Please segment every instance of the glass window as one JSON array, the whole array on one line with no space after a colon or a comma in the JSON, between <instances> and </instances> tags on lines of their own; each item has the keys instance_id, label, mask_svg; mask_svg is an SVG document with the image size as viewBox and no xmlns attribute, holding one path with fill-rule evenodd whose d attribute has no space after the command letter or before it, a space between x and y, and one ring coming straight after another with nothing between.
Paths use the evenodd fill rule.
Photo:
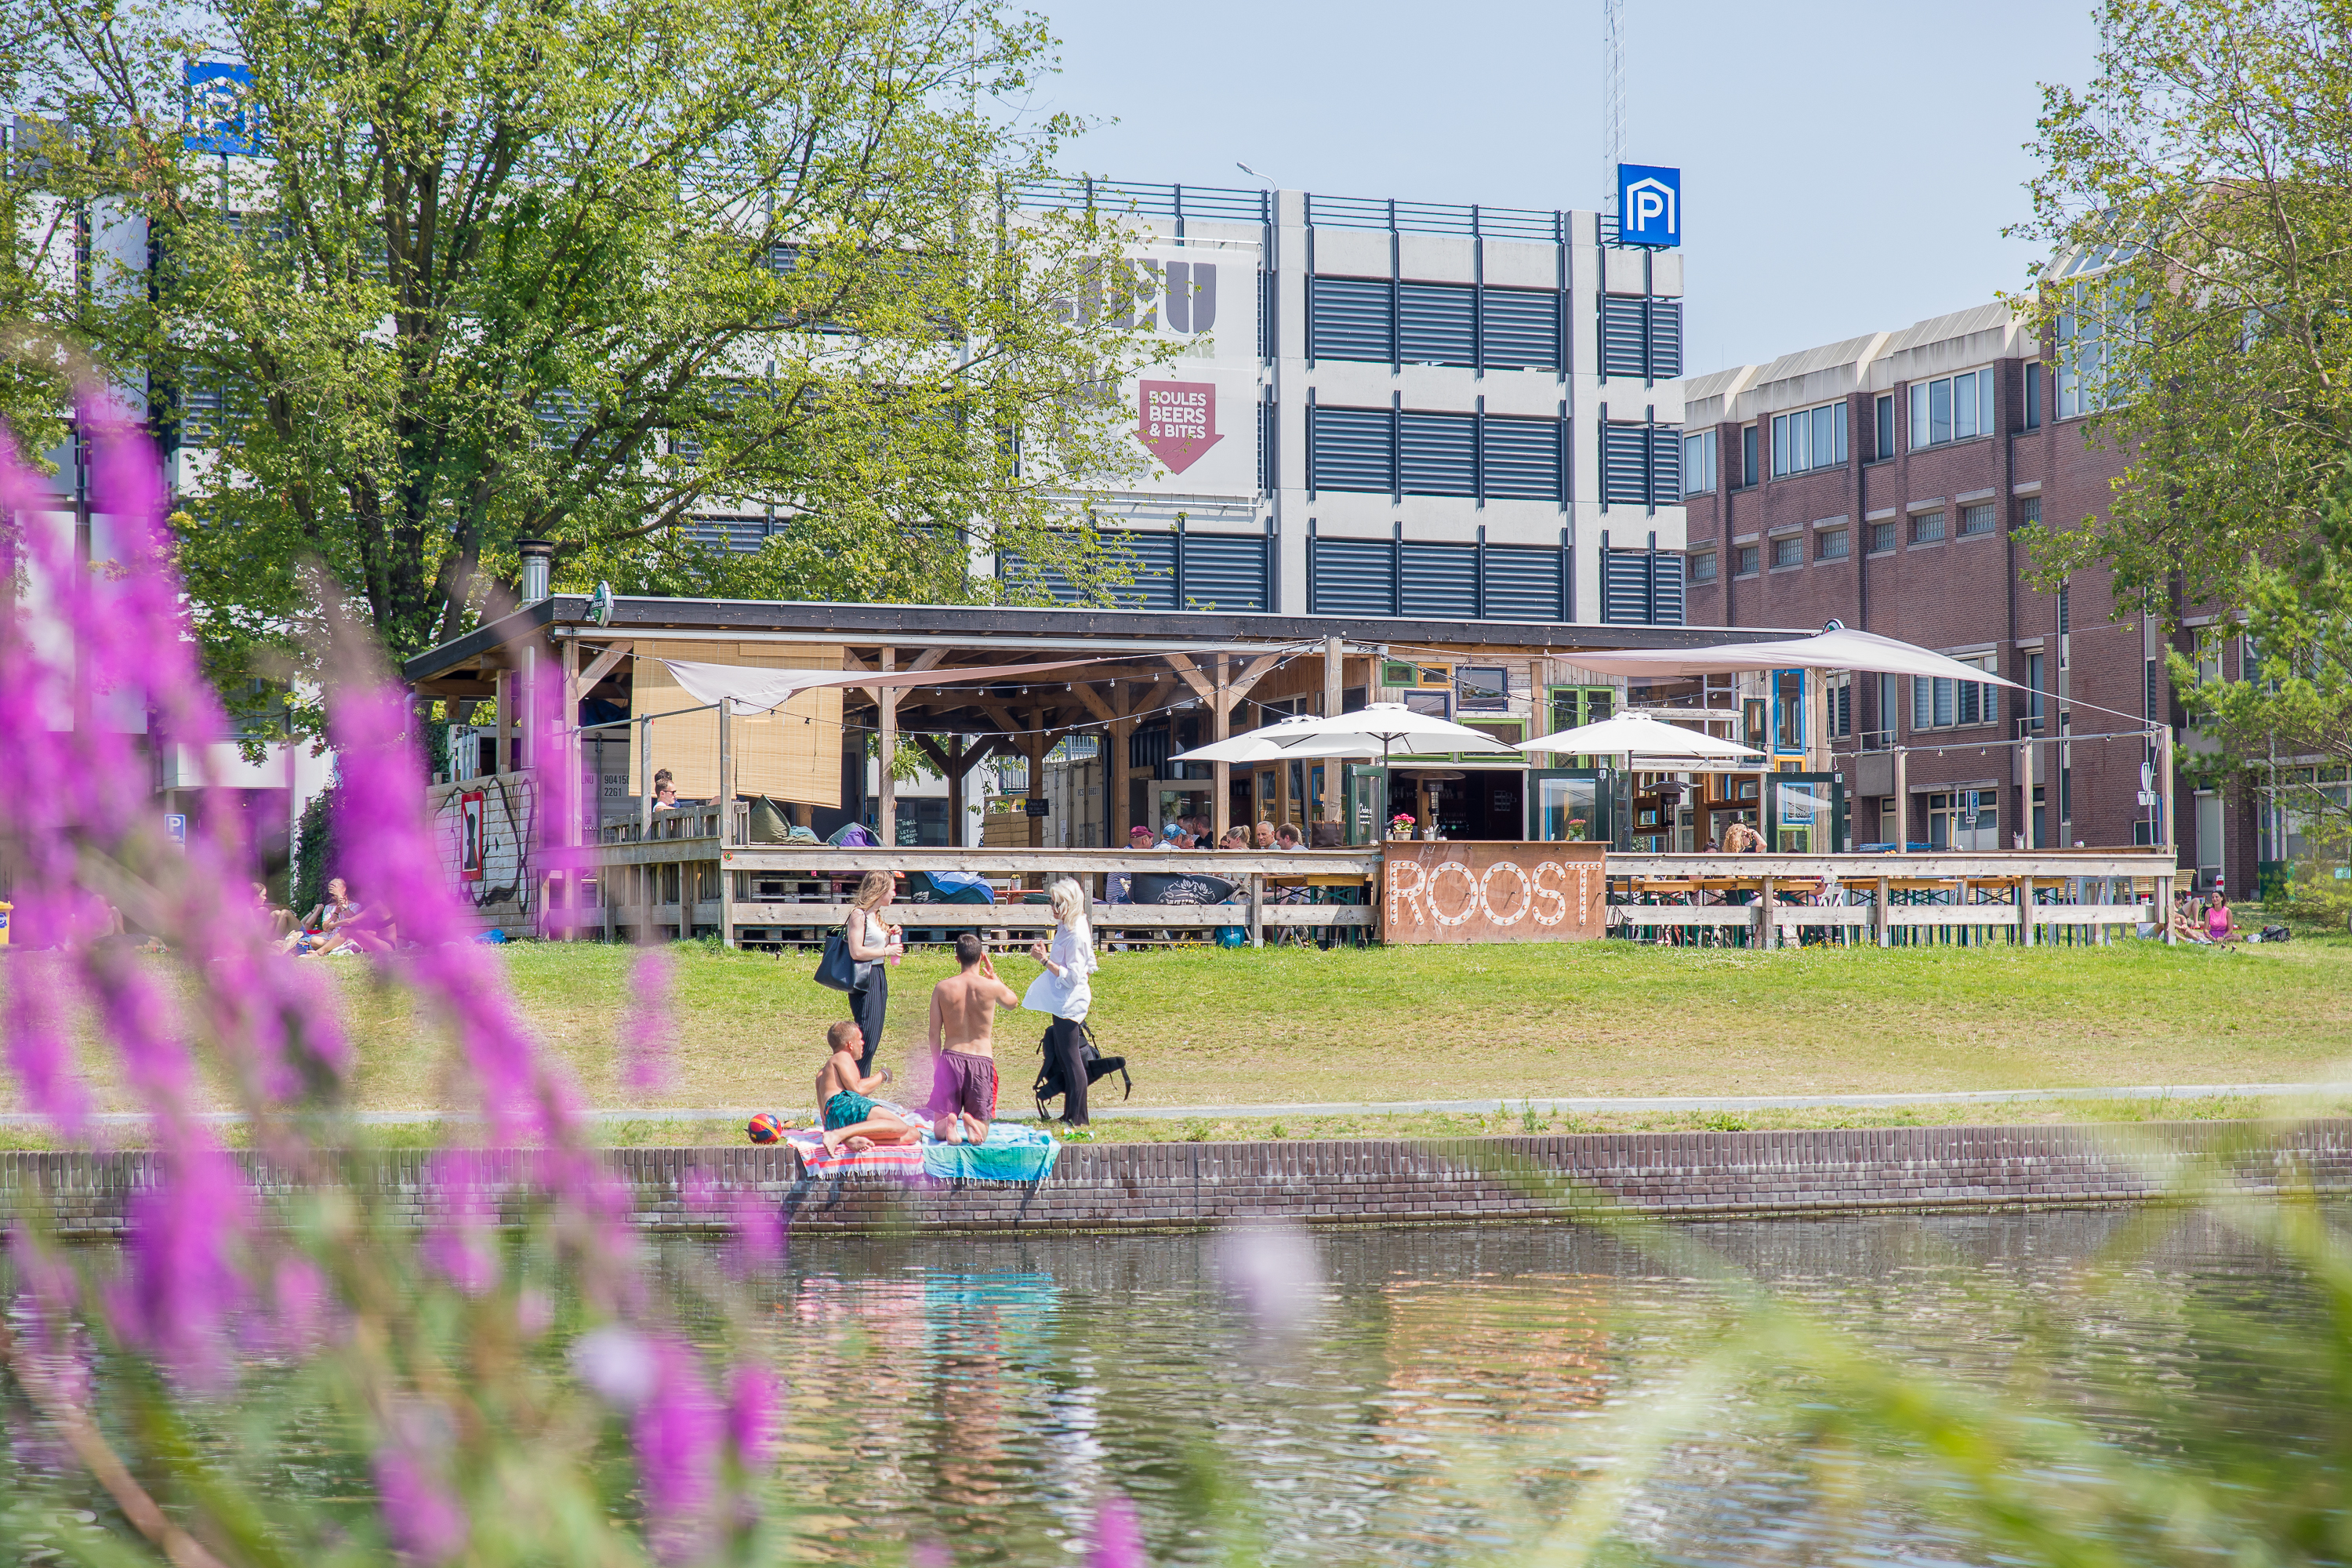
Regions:
<instances>
[{"instance_id":1,"label":"glass window","mask_svg":"<svg viewBox=\"0 0 2352 1568\"><path fill-rule=\"evenodd\" d=\"M1966 506L1961 509L1958 533L1962 537L1988 535L1995 531L1994 506L1989 503Z\"/></svg>"},{"instance_id":2,"label":"glass window","mask_svg":"<svg viewBox=\"0 0 2352 1568\"><path fill-rule=\"evenodd\" d=\"M1879 395L1874 401L1874 457L1881 460L1890 459L1895 456L1895 398L1891 394Z\"/></svg>"},{"instance_id":3,"label":"glass window","mask_svg":"<svg viewBox=\"0 0 2352 1568\"><path fill-rule=\"evenodd\" d=\"M1911 447L1915 449L1993 433L1993 377L1990 369L1910 385Z\"/></svg>"},{"instance_id":4,"label":"glass window","mask_svg":"<svg viewBox=\"0 0 2352 1568\"><path fill-rule=\"evenodd\" d=\"M1870 524L1870 548L1872 554L1895 552L1898 542L1896 523L1890 520Z\"/></svg>"},{"instance_id":5,"label":"glass window","mask_svg":"<svg viewBox=\"0 0 2352 1568\"><path fill-rule=\"evenodd\" d=\"M1754 575L1759 569L1760 549L1756 545L1738 546L1736 556L1736 574L1742 576Z\"/></svg>"},{"instance_id":6,"label":"glass window","mask_svg":"<svg viewBox=\"0 0 2352 1568\"><path fill-rule=\"evenodd\" d=\"M1817 559L1831 560L1845 558L1849 552L1849 534L1843 528L1821 531L1817 536Z\"/></svg>"},{"instance_id":7,"label":"glass window","mask_svg":"<svg viewBox=\"0 0 2352 1568\"><path fill-rule=\"evenodd\" d=\"M1841 403L1826 405L1806 411L1774 416L1771 422L1775 476L1785 475L1844 465L1848 457L1845 405Z\"/></svg>"},{"instance_id":8,"label":"glass window","mask_svg":"<svg viewBox=\"0 0 2352 1568\"><path fill-rule=\"evenodd\" d=\"M1717 488L1717 431L1709 430L1685 436L1684 442L1684 488L1686 494L1712 491Z\"/></svg>"},{"instance_id":9,"label":"glass window","mask_svg":"<svg viewBox=\"0 0 2352 1568\"><path fill-rule=\"evenodd\" d=\"M1460 667L1455 671L1457 704L1461 711L1507 711L1508 694L1506 670L1500 667Z\"/></svg>"},{"instance_id":10,"label":"glass window","mask_svg":"<svg viewBox=\"0 0 2352 1568\"><path fill-rule=\"evenodd\" d=\"M1912 519L1912 540L1915 544L1941 541L1945 536L1945 517L1941 511L1918 514Z\"/></svg>"},{"instance_id":11,"label":"glass window","mask_svg":"<svg viewBox=\"0 0 2352 1568\"><path fill-rule=\"evenodd\" d=\"M1688 579L1694 583L1709 583L1717 579L1717 557L1714 550L1692 552L1687 558Z\"/></svg>"},{"instance_id":12,"label":"glass window","mask_svg":"<svg viewBox=\"0 0 2352 1568\"><path fill-rule=\"evenodd\" d=\"M2042 728L2044 715L2043 698L2045 672L2045 654L2036 651L2025 656L2025 684L2029 689L2025 698L2028 716L2032 728Z\"/></svg>"},{"instance_id":13,"label":"glass window","mask_svg":"<svg viewBox=\"0 0 2352 1568\"><path fill-rule=\"evenodd\" d=\"M1989 684L1952 678L1912 678L1912 729L1916 730L1961 727L1998 721L1997 689ZM1991 674L1995 655L1963 658L1960 662Z\"/></svg>"},{"instance_id":14,"label":"glass window","mask_svg":"<svg viewBox=\"0 0 2352 1568\"><path fill-rule=\"evenodd\" d=\"M1803 540L1801 535L1792 534L1775 539L1772 542L1772 563L1775 568L1798 566L1803 563Z\"/></svg>"},{"instance_id":15,"label":"glass window","mask_svg":"<svg viewBox=\"0 0 2352 1568\"><path fill-rule=\"evenodd\" d=\"M2031 429L2039 427L2042 421L2042 380L2041 368L2038 363L2029 363L2022 367L2024 397L2023 424L2025 428Z\"/></svg>"},{"instance_id":16,"label":"glass window","mask_svg":"<svg viewBox=\"0 0 2352 1568\"><path fill-rule=\"evenodd\" d=\"M1929 828L1929 848L1939 850L1987 850L1999 848L1997 792L1970 790L1931 794L1927 796Z\"/></svg>"},{"instance_id":17,"label":"glass window","mask_svg":"<svg viewBox=\"0 0 2352 1568\"><path fill-rule=\"evenodd\" d=\"M1805 743L1804 723L1805 676L1802 670L1782 670L1773 672L1775 727L1775 748L1785 751L1801 751Z\"/></svg>"},{"instance_id":18,"label":"glass window","mask_svg":"<svg viewBox=\"0 0 2352 1568\"><path fill-rule=\"evenodd\" d=\"M1953 377L1953 439L1969 439L1979 433L1978 427L1976 389L1979 377L1975 372Z\"/></svg>"},{"instance_id":19,"label":"glass window","mask_svg":"<svg viewBox=\"0 0 2352 1568\"><path fill-rule=\"evenodd\" d=\"M1742 451L1741 485L1753 487L1760 479L1758 426L1750 424L1742 429Z\"/></svg>"}]
</instances>

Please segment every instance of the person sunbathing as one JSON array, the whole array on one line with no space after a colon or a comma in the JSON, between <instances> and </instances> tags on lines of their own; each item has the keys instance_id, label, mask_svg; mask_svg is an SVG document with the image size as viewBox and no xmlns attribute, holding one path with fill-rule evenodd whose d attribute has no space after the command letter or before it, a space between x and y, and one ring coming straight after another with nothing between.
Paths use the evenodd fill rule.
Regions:
<instances>
[{"instance_id":1,"label":"person sunbathing","mask_svg":"<svg viewBox=\"0 0 2352 1568\"><path fill-rule=\"evenodd\" d=\"M898 1116L878 1107L870 1097L870 1090L892 1080L887 1067L869 1077L860 1074L859 1065L864 1047L862 1032L855 1020L844 1020L832 1025L825 1037L830 1056L816 1078L816 1097L824 1130L823 1137L827 1154L838 1153L845 1148L855 1154L882 1145L911 1144L918 1141L917 1130Z\"/></svg>"}]
</instances>

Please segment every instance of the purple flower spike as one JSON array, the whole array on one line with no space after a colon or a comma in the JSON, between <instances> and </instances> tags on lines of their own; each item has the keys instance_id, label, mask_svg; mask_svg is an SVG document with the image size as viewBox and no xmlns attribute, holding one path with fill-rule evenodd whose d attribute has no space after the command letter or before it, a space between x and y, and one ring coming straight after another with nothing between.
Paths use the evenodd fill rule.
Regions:
<instances>
[{"instance_id":1,"label":"purple flower spike","mask_svg":"<svg viewBox=\"0 0 2352 1568\"><path fill-rule=\"evenodd\" d=\"M670 1085L675 1023L671 1011L672 964L669 954L662 948L646 948L633 966L630 983L630 1003L623 1041L622 1081L624 1088L634 1094L654 1094L667 1089Z\"/></svg>"},{"instance_id":2,"label":"purple flower spike","mask_svg":"<svg viewBox=\"0 0 2352 1568\"><path fill-rule=\"evenodd\" d=\"M710 1521L709 1506L714 1497L723 1419L695 1351L679 1341L666 1338L653 1342L654 1380L648 1396L638 1405L631 1427L653 1549L659 1561L675 1563L691 1561L700 1555Z\"/></svg>"},{"instance_id":3,"label":"purple flower spike","mask_svg":"<svg viewBox=\"0 0 2352 1568\"><path fill-rule=\"evenodd\" d=\"M395 1434L373 1458L379 1511L389 1537L404 1562L421 1565L439 1564L457 1557L468 1542L469 1523L462 1503L454 1494L435 1458L447 1450L446 1422L415 1415L394 1423Z\"/></svg>"},{"instance_id":4,"label":"purple flower spike","mask_svg":"<svg viewBox=\"0 0 2352 1568\"><path fill-rule=\"evenodd\" d=\"M773 1462L784 1396L782 1383L767 1367L751 1363L736 1369L729 1393L727 1416L729 1437L740 1465L749 1472L762 1469Z\"/></svg>"},{"instance_id":5,"label":"purple flower spike","mask_svg":"<svg viewBox=\"0 0 2352 1568\"><path fill-rule=\"evenodd\" d=\"M201 1386L220 1386L228 1375L221 1329L247 1295L232 1257L249 1223L247 1194L233 1162L216 1148L166 1150L156 1184L136 1194L129 1206L128 1272L112 1295L110 1316L125 1337L187 1382Z\"/></svg>"},{"instance_id":6,"label":"purple flower spike","mask_svg":"<svg viewBox=\"0 0 2352 1568\"><path fill-rule=\"evenodd\" d=\"M420 1252L426 1264L467 1295L481 1296L497 1284L499 1269L494 1234L497 1205L480 1177L478 1159L464 1151L438 1153L428 1164L424 1182L434 1214Z\"/></svg>"},{"instance_id":7,"label":"purple flower spike","mask_svg":"<svg viewBox=\"0 0 2352 1568\"><path fill-rule=\"evenodd\" d=\"M1087 1560L1087 1568L1147 1568L1137 1516L1132 1504L1124 1497L1114 1493L1102 1503L1096 1517L1093 1547Z\"/></svg>"},{"instance_id":8,"label":"purple flower spike","mask_svg":"<svg viewBox=\"0 0 2352 1568\"><path fill-rule=\"evenodd\" d=\"M17 955L11 978L7 1019L7 1063L21 1088L26 1103L68 1139L79 1139L86 1131L89 1098L73 1065L65 1016L67 1003L75 993L70 973L48 952L27 952Z\"/></svg>"}]
</instances>

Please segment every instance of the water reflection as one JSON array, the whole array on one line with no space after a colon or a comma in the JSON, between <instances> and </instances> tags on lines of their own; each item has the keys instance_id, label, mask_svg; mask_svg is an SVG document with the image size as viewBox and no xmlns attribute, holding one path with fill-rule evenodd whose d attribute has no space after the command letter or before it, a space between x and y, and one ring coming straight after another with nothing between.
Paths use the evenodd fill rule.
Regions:
<instances>
[{"instance_id":1,"label":"water reflection","mask_svg":"<svg viewBox=\"0 0 2352 1568\"><path fill-rule=\"evenodd\" d=\"M1328 1233L1308 1237L1312 1311L1269 1333L1263 1296L1220 1238L1064 1238L1014 1242L803 1239L772 1288L773 1355L793 1388L787 1492L805 1508L798 1552L808 1561L872 1561L876 1543L943 1542L958 1564L1072 1561L1104 1495L1136 1498L1153 1562L1454 1563L1514 1552L1542 1538L1587 1480L1612 1465L1621 1422L1723 1331L1723 1293L1604 1235L1571 1226ZM2085 1307L2069 1291L2134 1216L2094 1213L1882 1218L1692 1226L1685 1232L1903 1363L1998 1388L2035 1336L2056 1342L2072 1372L2033 1393L2126 1443L2160 1447L2179 1423L2202 1420L2287 1433L2321 1384L2203 1334L2200 1305L2225 1304L2293 1324L2315 1309L2263 1253L2208 1218L2163 1219L2166 1236L2118 1266L2126 1290ZM1634 1494L1622 1534L1664 1562L1698 1563L1984 1561L1932 1504L1887 1487L1861 1458L1786 1426L1781 1406L1748 1388L1723 1400Z\"/></svg>"}]
</instances>

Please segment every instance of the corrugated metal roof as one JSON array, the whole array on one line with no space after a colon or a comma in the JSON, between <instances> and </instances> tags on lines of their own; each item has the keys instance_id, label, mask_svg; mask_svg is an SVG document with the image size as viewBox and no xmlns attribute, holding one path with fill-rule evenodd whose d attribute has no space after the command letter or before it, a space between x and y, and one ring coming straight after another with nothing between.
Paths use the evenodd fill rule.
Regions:
<instances>
[{"instance_id":1,"label":"corrugated metal roof","mask_svg":"<svg viewBox=\"0 0 2352 1568\"><path fill-rule=\"evenodd\" d=\"M1890 354L1987 331L2011 330L2021 324L2006 305L1996 301L1919 321L1894 334L1883 352Z\"/></svg>"}]
</instances>

